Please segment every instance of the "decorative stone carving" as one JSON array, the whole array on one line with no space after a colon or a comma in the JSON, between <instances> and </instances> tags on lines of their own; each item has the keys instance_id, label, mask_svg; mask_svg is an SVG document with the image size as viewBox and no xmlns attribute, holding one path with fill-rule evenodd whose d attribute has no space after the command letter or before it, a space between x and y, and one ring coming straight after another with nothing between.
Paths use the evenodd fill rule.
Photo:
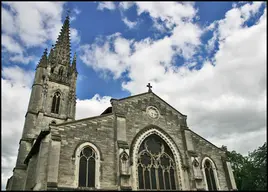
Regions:
<instances>
[{"instance_id":1,"label":"decorative stone carving","mask_svg":"<svg viewBox=\"0 0 268 192\"><path fill-rule=\"evenodd\" d=\"M150 117L154 119L158 119L159 117L159 112L157 108L152 106L148 106L150 107L147 107L146 112L148 115Z\"/></svg>"},{"instance_id":2,"label":"decorative stone carving","mask_svg":"<svg viewBox=\"0 0 268 192\"><path fill-rule=\"evenodd\" d=\"M48 84L45 82L43 85L43 92L44 96L47 96L48 88Z\"/></svg>"},{"instance_id":3,"label":"decorative stone carving","mask_svg":"<svg viewBox=\"0 0 268 192\"><path fill-rule=\"evenodd\" d=\"M70 80L65 76L61 76L57 74L53 73L51 73L50 76L50 80L58 83L62 83L66 85L70 85Z\"/></svg>"},{"instance_id":4,"label":"decorative stone carving","mask_svg":"<svg viewBox=\"0 0 268 192\"><path fill-rule=\"evenodd\" d=\"M125 151L121 153L120 158L120 174L123 175L129 175L129 157Z\"/></svg>"},{"instance_id":5,"label":"decorative stone carving","mask_svg":"<svg viewBox=\"0 0 268 192\"><path fill-rule=\"evenodd\" d=\"M200 168L200 164L198 158L199 157L194 157L190 158L192 159L192 164L194 176L194 179L198 180L202 180L202 173Z\"/></svg>"}]
</instances>

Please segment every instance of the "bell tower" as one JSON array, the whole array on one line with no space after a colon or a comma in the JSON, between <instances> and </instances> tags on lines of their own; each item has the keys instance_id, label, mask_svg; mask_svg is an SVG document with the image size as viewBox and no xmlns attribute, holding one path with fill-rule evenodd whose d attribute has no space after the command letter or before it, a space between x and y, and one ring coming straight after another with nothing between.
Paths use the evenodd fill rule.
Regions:
<instances>
[{"instance_id":1,"label":"bell tower","mask_svg":"<svg viewBox=\"0 0 268 192\"><path fill-rule=\"evenodd\" d=\"M71 52L70 37L70 20L68 13L56 42L55 46L52 46L49 55L46 48L37 66L27 112L25 116L25 121L22 136L19 145L19 150L16 165L13 171L13 176L9 179L7 189L16 190L24 189L26 173L27 166L24 161L40 131L48 129L50 123L62 123L67 121L71 121L75 119L76 97L76 82L77 78L76 59L76 54L74 54L72 63L70 57Z\"/></svg>"}]
</instances>

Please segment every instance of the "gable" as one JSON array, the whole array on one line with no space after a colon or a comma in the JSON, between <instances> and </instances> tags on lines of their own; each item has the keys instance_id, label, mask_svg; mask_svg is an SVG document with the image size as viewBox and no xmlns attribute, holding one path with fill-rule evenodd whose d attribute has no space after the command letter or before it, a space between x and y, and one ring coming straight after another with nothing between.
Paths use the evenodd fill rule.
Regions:
<instances>
[{"instance_id":1,"label":"gable","mask_svg":"<svg viewBox=\"0 0 268 192\"><path fill-rule=\"evenodd\" d=\"M124 98L120 99L111 99L111 103L114 109L112 110L117 111L119 110L115 110L121 107L119 106L134 106L140 108L142 109L140 110L145 110L147 106L152 106L156 107L159 111L161 115L164 115L175 116L186 121L187 116L183 114L169 104L153 92L147 92L140 94Z\"/></svg>"}]
</instances>

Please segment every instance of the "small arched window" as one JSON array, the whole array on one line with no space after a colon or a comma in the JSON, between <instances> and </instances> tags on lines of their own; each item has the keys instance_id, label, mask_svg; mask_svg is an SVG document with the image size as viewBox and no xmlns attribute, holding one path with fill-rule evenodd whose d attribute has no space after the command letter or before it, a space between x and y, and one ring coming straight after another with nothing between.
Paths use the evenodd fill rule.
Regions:
<instances>
[{"instance_id":1,"label":"small arched window","mask_svg":"<svg viewBox=\"0 0 268 192\"><path fill-rule=\"evenodd\" d=\"M87 146L80 152L79 161L79 173L78 186L81 187L95 187L95 182L96 158L96 153L91 147Z\"/></svg>"},{"instance_id":2,"label":"small arched window","mask_svg":"<svg viewBox=\"0 0 268 192\"><path fill-rule=\"evenodd\" d=\"M60 99L60 93L58 92L56 92L53 97L52 104L51 112L54 113L58 114L59 113Z\"/></svg>"},{"instance_id":3,"label":"small arched window","mask_svg":"<svg viewBox=\"0 0 268 192\"><path fill-rule=\"evenodd\" d=\"M60 67L59 70L59 75L62 76L63 75L63 71L64 71L63 67Z\"/></svg>"},{"instance_id":4,"label":"small arched window","mask_svg":"<svg viewBox=\"0 0 268 192\"><path fill-rule=\"evenodd\" d=\"M218 190L217 177L216 172L216 168L214 164L210 159L207 158L203 160L203 173L205 177L205 181L207 186L207 190L211 191L215 191Z\"/></svg>"}]
</instances>

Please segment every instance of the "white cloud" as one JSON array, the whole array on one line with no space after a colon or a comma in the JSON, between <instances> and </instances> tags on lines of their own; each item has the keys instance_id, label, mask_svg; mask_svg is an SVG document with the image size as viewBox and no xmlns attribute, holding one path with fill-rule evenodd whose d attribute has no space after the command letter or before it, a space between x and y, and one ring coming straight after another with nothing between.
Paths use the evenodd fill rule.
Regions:
<instances>
[{"instance_id":1,"label":"white cloud","mask_svg":"<svg viewBox=\"0 0 268 192\"><path fill-rule=\"evenodd\" d=\"M76 8L74 8L70 15L70 22L74 21L75 19L76 21L77 16L77 14L78 16L81 12L82 11ZM73 13L73 14L72 15L72 13Z\"/></svg>"},{"instance_id":2,"label":"white cloud","mask_svg":"<svg viewBox=\"0 0 268 192\"><path fill-rule=\"evenodd\" d=\"M113 3L115 2L111 2L107 1L108 2L99 2L97 9L100 10L108 9L109 10L115 10L116 8L115 4Z\"/></svg>"},{"instance_id":3,"label":"white cloud","mask_svg":"<svg viewBox=\"0 0 268 192\"><path fill-rule=\"evenodd\" d=\"M237 30L238 30L243 27L242 26L251 16L255 15L263 3L264 2L254 2L251 4L247 3L241 7L237 7L230 10L225 14L225 19L221 20L218 22L219 26L219 36L220 40L223 40Z\"/></svg>"},{"instance_id":4,"label":"white cloud","mask_svg":"<svg viewBox=\"0 0 268 192\"><path fill-rule=\"evenodd\" d=\"M8 60L12 62L27 64L32 61L37 61L37 57L33 56L23 56L26 54L24 48L16 41L10 36L8 35L2 34L1 37L2 41L3 53L9 52L8 53L12 54L10 56L9 54Z\"/></svg>"},{"instance_id":5,"label":"white cloud","mask_svg":"<svg viewBox=\"0 0 268 192\"><path fill-rule=\"evenodd\" d=\"M80 57L83 62L88 65L91 66L98 71L103 71L104 73L108 72L112 72L114 74L114 78L119 78L122 73L126 70L126 66L129 65L123 59L128 57L130 53L130 42L120 37L117 37L117 33L114 42L115 52L110 52L111 47L110 46L108 42L107 42L102 46L98 46L97 44L89 45L84 45L80 47L82 52L81 56ZM115 38L113 37L108 37L111 38Z\"/></svg>"},{"instance_id":6,"label":"white cloud","mask_svg":"<svg viewBox=\"0 0 268 192\"><path fill-rule=\"evenodd\" d=\"M91 45L86 45L82 46L82 53L81 58L83 62L97 70L105 73L110 72L112 73L114 78L120 78L118 77L130 67L132 79L136 76L141 76L149 80L150 79L147 75L147 71L151 67L160 71L153 72L150 76L159 72L165 72L165 70L162 66L170 65L172 60L173 56L178 55L182 56L186 59L190 59L193 54L197 51L197 48L200 44L200 37L202 33L200 27L187 20L183 21L181 20L185 17L193 17L195 12L192 7L191 9L189 4L183 5L176 3L167 3L167 6L173 7L179 6L172 11L173 15L166 10L163 15L159 14L163 11L163 4L146 3L137 4L139 8L140 15L142 11L151 11L150 14L156 19L162 18L166 21L168 17L170 21L178 22L178 25L171 30L172 35L156 41L153 41L149 38L133 43L133 47L135 48L134 52L130 54L122 54L112 50L111 43L114 47L118 41L125 42L123 49L129 50L133 42L117 35L113 38L106 38L106 42L103 44L95 43ZM183 12L178 15L176 11L181 9L187 9L190 13ZM139 69L139 71L131 70L135 68ZM162 16L166 14L166 17Z\"/></svg>"},{"instance_id":7,"label":"white cloud","mask_svg":"<svg viewBox=\"0 0 268 192\"><path fill-rule=\"evenodd\" d=\"M126 26L127 24L127 27L131 29L135 27L137 24L137 22L135 22L129 21L126 17L121 20L123 21Z\"/></svg>"},{"instance_id":8,"label":"white cloud","mask_svg":"<svg viewBox=\"0 0 268 192\"><path fill-rule=\"evenodd\" d=\"M219 136L218 136L207 138L210 141L218 146L222 146L223 142L226 146L229 146L228 150L231 151L233 150L238 151L243 155L248 155L248 152L251 152L259 147L263 145L266 140L267 131L266 127L264 127L259 130L250 132L246 132L245 134L231 133L228 135L223 136L225 137L219 138Z\"/></svg>"},{"instance_id":9,"label":"white cloud","mask_svg":"<svg viewBox=\"0 0 268 192\"><path fill-rule=\"evenodd\" d=\"M105 96L101 97L99 94L95 94L91 99L87 99L83 100L78 99L77 102L76 119L80 119L90 117L99 115L107 108L111 106L110 101L111 97L109 96Z\"/></svg>"},{"instance_id":10,"label":"white cloud","mask_svg":"<svg viewBox=\"0 0 268 192\"><path fill-rule=\"evenodd\" d=\"M8 11L2 7L1 9L2 13L1 12L2 16L1 18L2 26L3 31L9 34L11 34L15 33L16 29L15 22L11 12Z\"/></svg>"},{"instance_id":11,"label":"white cloud","mask_svg":"<svg viewBox=\"0 0 268 192\"><path fill-rule=\"evenodd\" d=\"M184 20L190 21L196 15L196 11L194 7L194 4L183 3L173 2L136 2L138 15L140 15L145 12L149 13L151 17L152 17L154 22L158 21L155 19L159 19L166 25L164 26L170 29L172 28L174 24L179 24Z\"/></svg>"},{"instance_id":12,"label":"white cloud","mask_svg":"<svg viewBox=\"0 0 268 192\"><path fill-rule=\"evenodd\" d=\"M27 47L38 46L42 46L48 40L56 40L57 32L55 35L55 31L59 31L62 24L61 21L61 16L63 9L63 2L31 2L27 3L21 2L5 2L6 5L10 6L10 11L6 10L6 12L9 12L9 16L12 15L13 20L10 19L10 17L6 17L7 14L3 15L3 20L7 20L14 21L9 23L5 27L3 24L3 31L10 32L9 28L14 28L15 31L12 33L16 34ZM15 28L11 26L16 26Z\"/></svg>"},{"instance_id":13,"label":"white cloud","mask_svg":"<svg viewBox=\"0 0 268 192\"><path fill-rule=\"evenodd\" d=\"M81 39L81 38L77 30L73 28L71 28L70 31L71 44L73 45L74 44L79 44Z\"/></svg>"},{"instance_id":14,"label":"white cloud","mask_svg":"<svg viewBox=\"0 0 268 192\"><path fill-rule=\"evenodd\" d=\"M39 58L34 56L26 56L26 57L21 54L19 54L14 56L13 56L9 58L9 60L15 63L20 63L27 64L31 62L35 62L37 63Z\"/></svg>"},{"instance_id":15,"label":"white cloud","mask_svg":"<svg viewBox=\"0 0 268 192\"><path fill-rule=\"evenodd\" d=\"M76 8L73 10L76 15L79 15L81 12L82 11L77 8Z\"/></svg>"},{"instance_id":16,"label":"white cloud","mask_svg":"<svg viewBox=\"0 0 268 192\"><path fill-rule=\"evenodd\" d=\"M4 53L8 54L9 61L17 63L22 63L26 64L32 61L36 61L36 57L26 55L28 48L37 47L46 47L48 43L55 42L59 34L61 28L63 24L61 20L61 16L63 12L63 8L64 2L27 2L29 3L21 2L5 2L4 4L10 8L8 10L2 6L2 24L3 32L1 37L2 39L2 45ZM71 35L72 44L75 45L80 43L80 36L77 30L73 28L70 29ZM81 11L76 8L74 10L74 15L78 15Z\"/></svg>"},{"instance_id":17,"label":"white cloud","mask_svg":"<svg viewBox=\"0 0 268 192\"><path fill-rule=\"evenodd\" d=\"M15 166L16 159L18 150L19 142L21 136L24 123L24 118L27 109L30 96L31 87L34 73L33 71L26 71L16 66L14 67L2 68L2 75L1 82L3 90L1 94L2 100L2 143L1 147L2 151L2 190L4 189L8 178L12 175L12 171Z\"/></svg>"},{"instance_id":18,"label":"white cloud","mask_svg":"<svg viewBox=\"0 0 268 192\"><path fill-rule=\"evenodd\" d=\"M119 4L119 8L123 10L126 10L133 6L135 3L134 2L130 2L124 1L126 2L120 2Z\"/></svg>"},{"instance_id":19,"label":"white cloud","mask_svg":"<svg viewBox=\"0 0 268 192\"><path fill-rule=\"evenodd\" d=\"M16 41L10 36L8 35L2 35L4 34L1 35L2 45L4 48L5 49L9 52L13 53L17 53L22 54L23 52L23 47Z\"/></svg>"}]
</instances>

